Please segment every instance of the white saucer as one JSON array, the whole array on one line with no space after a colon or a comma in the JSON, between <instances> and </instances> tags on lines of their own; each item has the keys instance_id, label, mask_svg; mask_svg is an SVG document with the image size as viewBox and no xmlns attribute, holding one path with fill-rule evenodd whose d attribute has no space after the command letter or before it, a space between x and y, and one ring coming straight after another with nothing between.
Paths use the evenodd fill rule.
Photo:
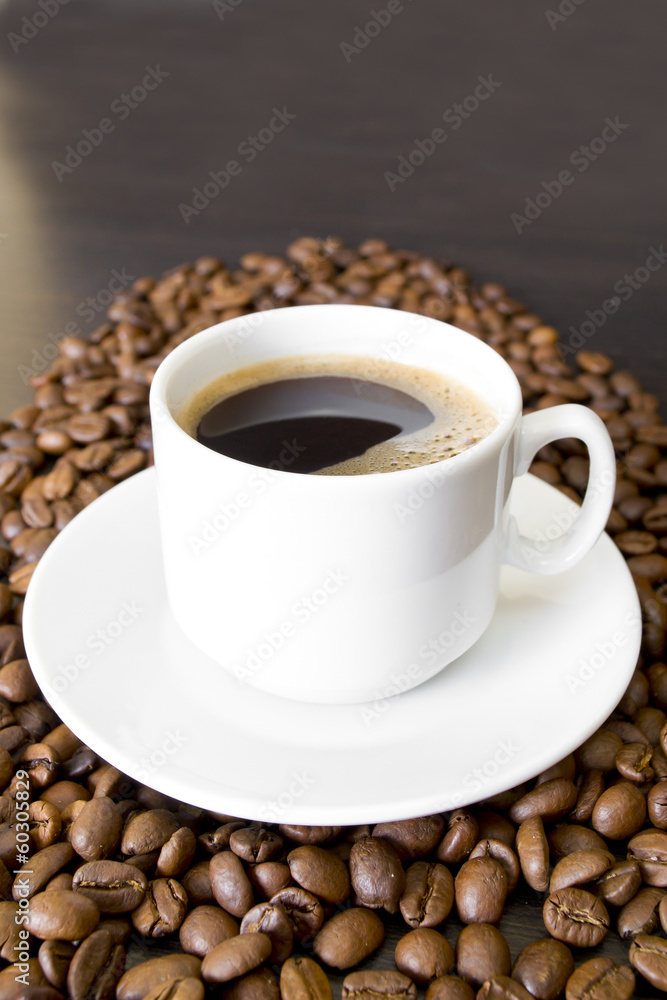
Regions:
<instances>
[{"instance_id":1,"label":"white saucer","mask_svg":"<svg viewBox=\"0 0 667 1000\"><path fill-rule=\"evenodd\" d=\"M434 678L409 692L375 705L314 706L253 691L198 651L171 620L163 582L153 469L149 469L111 490L78 515L47 550L31 581L24 614L25 645L34 674L56 712L94 751L126 773L175 798L208 809L260 820L309 824L355 824L425 815L486 798L524 781L569 753L591 734L619 702L636 665L641 629L636 591L621 554L605 534L580 565L557 577L538 577L507 567L502 570L501 595L494 621L478 644ZM530 475L514 484L513 508L524 532L544 526L545 510L565 510L570 502L556 490Z\"/></svg>"}]
</instances>

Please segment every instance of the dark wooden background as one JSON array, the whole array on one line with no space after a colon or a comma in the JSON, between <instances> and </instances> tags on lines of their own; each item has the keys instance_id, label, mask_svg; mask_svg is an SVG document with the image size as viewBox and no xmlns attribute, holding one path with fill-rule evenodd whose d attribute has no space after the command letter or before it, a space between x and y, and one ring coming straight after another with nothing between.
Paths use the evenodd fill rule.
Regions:
<instances>
[{"instance_id":1,"label":"dark wooden background","mask_svg":"<svg viewBox=\"0 0 667 1000\"><path fill-rule=\"evenodd\" d=\"M523 0L402 0L402 11L361 51L344 56L340 43L354 44L355 29L387 5L337 0L225 0L216 7L208 0L71 0L51 17L37 16L37 31L23 20L44 9L31 0L5 0L0 6L0 383L3 414L31 397L21 370L70 322L87 334L100 320L85 309L107 286L114 270L136 276L155 273L207 252L231 261L250 248L278 252L297 235L337 235L352 243L374 234L398 245L457 261L480 280L498 279L565 335L613 295L613 286L667 239L665 216L664 44L667 16L664 1L558 0L550 8ZM660 269L587 342L637 374L667 404L664 361L667 267ZM501 925L516 952L541 930L540 899L528 895L515 901ZM240 159L244 169L200 214L185 224L178 207L232 158ZM446 128L448 139L392 193L383 175L436 127ZM568 167L576 180L518 235L510 217ZM58 180L52 165L106 116L115 128L75 169ZM251 164L238 155L238 144L268 124L276 107L297 116ZM456 130L441 117L489 75L501 86ZM608 117L629 126L580 174L570 155L599 136ZM142 81L148 65L169 75L123 120L110 106ZM627 948L612 935L602 950L622 960ZM43 0L50 11L59 1Z\"/></svg>"}]
</instances>

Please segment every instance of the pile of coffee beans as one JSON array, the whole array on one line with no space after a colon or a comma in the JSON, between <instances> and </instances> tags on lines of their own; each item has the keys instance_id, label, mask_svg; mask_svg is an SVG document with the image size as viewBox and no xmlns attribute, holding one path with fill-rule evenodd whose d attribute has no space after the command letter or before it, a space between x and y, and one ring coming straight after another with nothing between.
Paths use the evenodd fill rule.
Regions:
<instances>
[{"instance_id":1,"label":"pile of coffee beans","mask_svg":"<svg viewBox=\"0 0 667 1000\"><path fill-rule=\"evenodd\" d=\"M0 999L193 1000L222 995L227 1000L329 1000L333 984L352 1000L413 1000L425 988L427 1000L625 998L667 990L667 670L664 660L667 624L667 426L660 421L657 399L602 354L559 347L558 333L493 282L474 287L463 269L370 239L354 250L333 239L303 238L288 246L286 258L248 252L234 269L209 256L176 268L157 280L145 277L117 296L90 342L66 337L51 368L33 377L34 401L0 421L0 930ZM618 452L618 486L608 528L636 580L643 616L643 652L618 710L577 751L518 789L449 814L357 827L263 826L240 818L202 811L143 786L106 763L64 726L42 698L25 656L21 628L23 599L38 561L60 530L89 502L152 462L147 390L160 360L180 342L220 320L289 305L333 302L395 307L449 322L486 341L506 359L520 380L527 411L573 401L591 406L604 420ZM579 503L588 477L588 461L581 443L568 439L541 449L532 471ZM538 904L542 915L521 924L522 946L512 954L504 933L514 912L535 913Z\"/></svg>"}]
</instances>

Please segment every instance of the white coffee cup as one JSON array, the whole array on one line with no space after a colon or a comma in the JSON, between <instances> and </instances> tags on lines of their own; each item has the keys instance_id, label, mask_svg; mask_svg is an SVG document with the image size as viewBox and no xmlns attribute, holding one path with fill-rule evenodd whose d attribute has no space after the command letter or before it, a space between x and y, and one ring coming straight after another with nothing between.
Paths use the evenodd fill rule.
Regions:
<instances>
[{"instance_id":1,"label":"white coffee cup","mask_svg":"<svg viewBox=\"0 0 667 1000\"><path fill-rule=\"evenodd\" d=\"M601 419L590 409L569 403L523 416L520 384L505 360L478 339L440 321L396 310L354 305L314 305L279 309L233 319L201 332L177 347L160 365L152 384L150 397L165 578L173 616L192 642L241 681L269 693L314 702L360 702L420 684L465 652L483 634L495 611L502 562L544 575L566 571L586 555L604 529L613 500L616 467L613 446ZM281 469L265 470L214 452L186 433L175 420L187 401L221 375L248 365L280 357L345 354L393 361L444 373L466 384L494 407L498 427L467 451L438 463L388 473L342 476L314 476L288 472L289 452ZM510 492L514 478L526 472L536 452L548 442L571 437L583 439L590 453L590 480L581 512L573 523L559 524L544 511L545 530L536 540L522 536L511 512ZM440 650L420 658L421 647ZM426 666L405 671L416 660Z\"/></svg>"}]
</instances>

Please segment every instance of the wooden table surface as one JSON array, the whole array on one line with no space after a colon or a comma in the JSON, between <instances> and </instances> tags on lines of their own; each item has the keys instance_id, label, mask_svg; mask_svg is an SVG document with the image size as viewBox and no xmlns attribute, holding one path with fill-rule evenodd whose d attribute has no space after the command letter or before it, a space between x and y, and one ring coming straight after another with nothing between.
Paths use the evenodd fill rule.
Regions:
<instances>
[{"instance_id":1,"label":"wooden table surface","mask_svg":"<svg viewBox=\"0 0 667 1000\"><path fill-rule=\"evenodd\" d=\"M100 322L110 282L158 272L204 253L214 253L231 262L250 249L278 252L297 235L337 235L351 243L371 235L463 265L479 280L497 280L562 331L565 343L584 343L633 371L667 405L664 353L667 293L665 202L664 47L667 13L664 0L646 0L635 6L615 0L554 0L552 8L514 0L467 3L436 0L377 0L375 6L350 0L181 0L68 0L6 0L0 6L0 414L30 399L27 375L68 323L86 335ZM541 931L540 898L528 893L515 901L501 925L515 953ZM224 176L232 159L238 166L192 208L195 189ZM612 935L601 951L624 961L627 949ZM616 294L624 300L612 316L601 307ZM643 984L637 995L654 995Z\"/></svg>"}]
</instances>

